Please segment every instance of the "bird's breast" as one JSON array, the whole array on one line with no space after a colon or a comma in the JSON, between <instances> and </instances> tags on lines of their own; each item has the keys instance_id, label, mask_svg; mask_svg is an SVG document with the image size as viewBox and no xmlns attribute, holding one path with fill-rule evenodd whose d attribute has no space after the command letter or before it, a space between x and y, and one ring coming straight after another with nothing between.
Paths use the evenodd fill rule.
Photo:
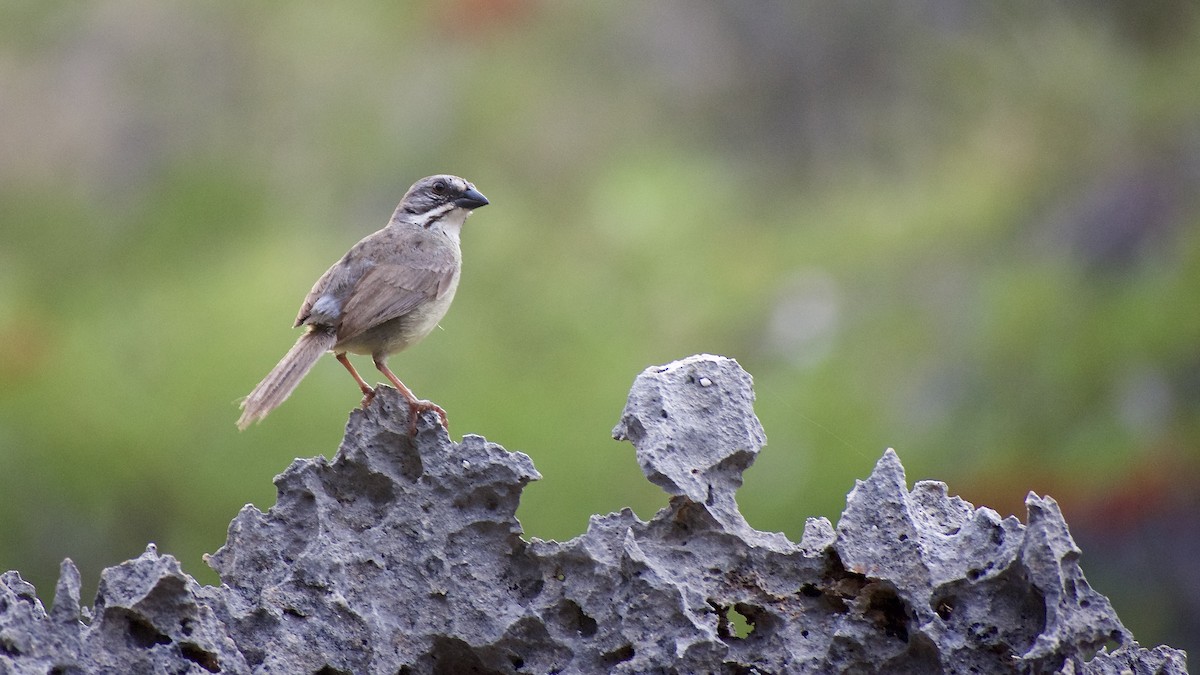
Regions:
<instances>
[{"instance_id":1,"label":"bird's breast","mask_svg":"<svg viewBox=\"0 0 1200 675\"><path fill-rule=\"evenodd\" d=\"M434 298L401 316L382 323L336 345L334 350L367 355L387 355L401 351L424 339L437 325L446 314L453 300L458 285L458 278L456 274L446 292L439 297Z\"/></svg>"}]
</instances>

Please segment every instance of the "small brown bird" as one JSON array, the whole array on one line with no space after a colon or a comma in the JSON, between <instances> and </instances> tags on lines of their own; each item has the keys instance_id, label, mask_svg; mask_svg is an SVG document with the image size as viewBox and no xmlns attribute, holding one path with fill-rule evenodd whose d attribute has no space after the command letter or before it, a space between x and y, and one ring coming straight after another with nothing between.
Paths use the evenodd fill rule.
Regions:
<instances>
[{"instance_id":1,"label":"small brown bird","mask_svg":"<svg viewBox=\"0 0 1200 675\"><path fill-rule=\"evenodd\" d=\"M452 175L435 175L416 181L400 202L386 227L362 239L318 280L302 304L294 325L308 327L292 348L241 403L242 413L236 425L242 429L263 418L286 399L322 355L330 350L354 378L364 395L364 408L375 394L347 359L347 353L370 355L376 367L406 397L411 409L410 431L414 433L419 413L434 410L447 427L446 411L430 401L420 400L387 368L386 357L420 341L433 330L448 310L457 289L461 268L460 230L471 211L490 203L470 182Z\"/></svg>"}]
</instances>

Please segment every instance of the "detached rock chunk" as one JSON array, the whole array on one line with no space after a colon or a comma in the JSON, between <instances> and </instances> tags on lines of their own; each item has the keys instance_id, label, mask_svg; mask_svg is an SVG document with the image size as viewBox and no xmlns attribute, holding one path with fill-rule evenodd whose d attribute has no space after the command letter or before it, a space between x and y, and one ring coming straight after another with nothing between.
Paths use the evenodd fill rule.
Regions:
<instances>
[{"instance_id":1,"label":"detached rock chunk","mask_svg":"<svg viewBox=\"0 0 1200 675\"><path fill-rule=\"evenodd\" d=\"M726 525L740 529L746 526L733 497L742 483L742 474L751 465L766 442L765 434L753 410L754 395L751 376L732 359L709 355L697 355L666 365L647 368L635 381L619 424L613 429L613 438L633 442L639 464L647 478L670 494L686 496L691 502L705 505L713 516Z\"/></svg>"}]
</instances>

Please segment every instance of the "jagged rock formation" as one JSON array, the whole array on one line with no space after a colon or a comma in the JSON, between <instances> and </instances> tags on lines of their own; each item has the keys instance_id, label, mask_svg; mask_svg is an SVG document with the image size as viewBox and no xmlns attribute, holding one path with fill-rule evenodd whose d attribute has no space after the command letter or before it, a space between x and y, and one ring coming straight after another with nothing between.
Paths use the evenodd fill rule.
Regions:
<instances>
[{"instance_id":1,"label":"jagged rock formation","mask_svg":"<svg viewBox=\"0 0 1200 675\"><path fill-rule=\"evenodd\" d=\"M1078 565L1079 552L1053 499L1029 495L1027 524L948 496L945 484L922 480L909 491L897 454L887 450L869 478L856 484L836 528L823 518L808 520L801 543L750 528L738 511L734 491L766 440L752 408L751 378L730 358L697 356L641 373L613 436L630 440L647 477L672 495L669 505L646 523L628 510L592 518L585 533L567 542L524 540L515 513L523 486L540 477L529 458L472 435L455 445L430 416L410 439L406 404L393 390L383 388L368 409L352 413L344 441L333 459L297 460L276 479L278 502L265 514L247 505L231 524L227 543L207 560L222 578L221 588L201 587L173 559L154 550L103 572L94 608L80 608L78 570L66 560L49 613L15 571L0 576L0 674L17 673L652 673L1186 673L1185 654L1167 647L1140 649L1105 599L1089 587Z\"/></svg>"}]
</instances>

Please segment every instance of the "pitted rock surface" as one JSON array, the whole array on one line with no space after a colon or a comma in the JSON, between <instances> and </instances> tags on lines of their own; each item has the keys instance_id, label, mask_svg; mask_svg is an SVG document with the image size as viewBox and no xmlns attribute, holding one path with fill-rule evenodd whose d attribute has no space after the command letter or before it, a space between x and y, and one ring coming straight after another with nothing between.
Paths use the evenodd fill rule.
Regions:
<instances>
[{"instance_id":1,"label":"pitted rock surface","mask_svg":"<svg viewBox=\"0 0 1200 675\"><path fill-rule=\"evenodd\" d=\"M585 533L564 543L524 538L515 514L523 487L540 477L529 458L472 435L454 444L429 413L410 439L406 405L395 391L383 387L367 410L354 412L334 459L299 459L276 478L278 502L265 513L249 505L231 523L227 543L207 560L223 581L221 587L201 587L171 556L154 551L104 571L93 609L80 607L78 570L66 560L50 613L15 571L0 575L0 675L11 673L664 673L1186 673L1185 655L1168 647L1140 649L1105 599L1089 587L1079 565L1081 556L1053 499L1029 495L1027 525L951 496L940 482L920 481L909 491L898 455L887 450L870 477L854 486L836 529L826 518L808 518L801 543L750 528L736 507L735 491L766 439L752 408L751 378L732 359L703 355L647 370L638 377L614 435L632 441L645 475L671 495L668 506L645 522L628 510L591 518Z\"/></svg>"},{"instance_id":2,"label":"pitted rock surface","mask_svg":"<svg viewBox=\"0 0 1200 675\"><path fill-rule=\"evenodd\" d=\"M734 493L742 485L742 473L751 465L766 442L765 434L753 410L754 395L751 377L734 360L708 355L697 355L666 365L647 368L635 381L619 423L612 432L616 440L629 440L635 447L638 461L647 479L673 495L683 495L693 502L703 504L714 517L729 526L741 528L745 524L734 500Z\"/></svg>"}]
</instances>

